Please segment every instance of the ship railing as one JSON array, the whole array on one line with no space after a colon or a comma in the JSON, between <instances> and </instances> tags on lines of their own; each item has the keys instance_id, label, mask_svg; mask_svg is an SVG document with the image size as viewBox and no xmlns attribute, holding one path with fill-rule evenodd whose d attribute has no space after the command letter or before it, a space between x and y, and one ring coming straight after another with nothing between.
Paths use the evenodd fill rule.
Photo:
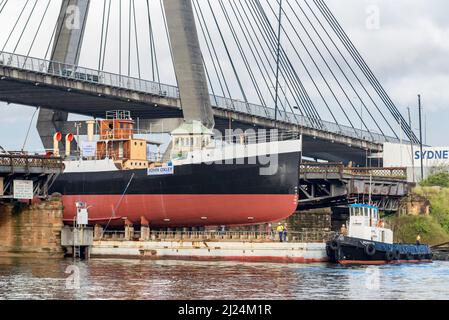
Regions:
<instances>
[{"instance_id":1,"label":"ship railing","mask_svg":"<svg viewBox=\"0 0 449 320\"><path fill-rule=\"evenodd\" d=\"M234 133L229 135L223 135L217 134L213 137L213 141L216 147L219 146L233 145L234 144L249 145L262 143L275 142L297 140L301 139L301 134L296 131L288 131L268 130L264 130L254 131L251 130L247 131L242 131L238 133Z\"/></svg>"},{"instance_id":2,"label":"ship railing","mask_svg":"<svg viewBox=\"0 0 449 320\"><path fill-rule=\"evenodd\" d=\"M172 241L213 241L217 242L222 241L231 241L235 242L242 241L265 242L280 242L279 234L275 231L271 232L241 231L161 231L151 231L147 241L159 242ZM334 238L336 233L334 232L322 230L313 230L309 231L291 231L287 233L287 241L295 243L323 243ZM142 233L139 231L135 231L131 239L125 239L125 231L104 231L102 241L118 241L133 240L137 241L141 240Z\"/></svg>"}]
</instances>

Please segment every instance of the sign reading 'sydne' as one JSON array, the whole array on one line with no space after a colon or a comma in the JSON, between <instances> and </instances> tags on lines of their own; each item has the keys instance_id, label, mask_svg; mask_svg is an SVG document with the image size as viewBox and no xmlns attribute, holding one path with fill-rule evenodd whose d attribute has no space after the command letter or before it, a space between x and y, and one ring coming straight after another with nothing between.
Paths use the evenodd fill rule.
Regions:
<instances>
[{"instance_id":1,"label":"sign reading 'sydne'","mask_svg":"<svg viewBox=\"0 0 449 320\"><path fill-rule=\"evenodd\" d=\"M161 167L153 168L148 169L148 175L150 176L169 175L173 175L174 173L174 166L169 166L165 167Z\"/></svg>"}]
</instances>

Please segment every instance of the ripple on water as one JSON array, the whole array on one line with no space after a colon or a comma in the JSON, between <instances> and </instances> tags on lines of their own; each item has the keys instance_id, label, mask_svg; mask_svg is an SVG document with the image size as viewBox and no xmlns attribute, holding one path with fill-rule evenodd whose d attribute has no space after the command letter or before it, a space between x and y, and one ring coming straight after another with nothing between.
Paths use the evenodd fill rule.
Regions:
<instances>
[{"instance_id":1,"label":"ripple on water","mask_svg":"<svg viewBox=\"0 0 449 320\"><path fill-rule=\"evenodd\" d=\"M298 264L287 264L220 262L160 261L121 260L100 260L94 259L88 262L78 262L74 264L79 272L79 289L68 288L66 269L73 264L71 260L30 260L16 259L0 259L0 299L449 299L449 262L437 262L429 264L370 267L363 266L349 267L321 264L302 265Z\"/></svg>"}]
</instances>

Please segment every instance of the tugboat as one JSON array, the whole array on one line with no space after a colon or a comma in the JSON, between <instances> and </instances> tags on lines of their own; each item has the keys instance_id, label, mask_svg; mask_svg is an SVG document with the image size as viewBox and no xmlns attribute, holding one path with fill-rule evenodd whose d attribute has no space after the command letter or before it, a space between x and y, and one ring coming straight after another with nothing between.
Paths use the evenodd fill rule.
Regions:
<instances>
[{"instance_id":1,"label":"tugboat","mask_svg":"<svg viewBox=\"0 0 449 320\"><path fill-rule=\"evenodd\" d=\"M361 204L354 204L349 207L350 215L347 230L341 234L337 235L334 239L326 244L326 251L330 262L346 265L375 265L388 264L411 263L432 262L433 255L428 245L414 244L393 244L393 231L384 227L384 224L379 217L379 208L373 205Z\"/></svg>"}]
</instances>

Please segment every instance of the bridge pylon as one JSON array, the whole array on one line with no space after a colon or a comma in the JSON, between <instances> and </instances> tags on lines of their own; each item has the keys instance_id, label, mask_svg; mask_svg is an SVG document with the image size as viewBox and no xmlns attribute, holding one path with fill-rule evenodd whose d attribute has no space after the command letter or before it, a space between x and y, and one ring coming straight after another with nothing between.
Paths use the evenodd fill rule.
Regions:
<instances>
[{"instance_id":1,"label":"bridge pylon","mask_svg":"<svg viewBox=\"0 0 449 320\"><path fill-rule=\"evenodd\" d=\"M83 39L90 2L90 0L63 0L61 6L58 18L53 47L51 56L51 60L72 65L77 65L79 61L80 50ZM40 111L37 123L37 129L45 149L51 149L53 145L53 136L57 131L62 131L63 127L60 124L68 120L68 113L66 112L48 109L43 106ZM77 146L74 142L71 149L76 150ZM60 149L64 150L65 146L61 144Z\"/></svg>"},{"instance_id":2,"label":"bridge pylon","mask_svg":"<svg viewBox=\"0 0 449 320\"><path fill-rule=\"evenodd\" d=\"M183 112L184 120L188 122L195 121L199 121L205 126L211 129L215 126L214 115L210 99L206 74L201 51L191 0L164 0L164 5L172 51L173 59Z\"/></svg>"}]
</instances>

